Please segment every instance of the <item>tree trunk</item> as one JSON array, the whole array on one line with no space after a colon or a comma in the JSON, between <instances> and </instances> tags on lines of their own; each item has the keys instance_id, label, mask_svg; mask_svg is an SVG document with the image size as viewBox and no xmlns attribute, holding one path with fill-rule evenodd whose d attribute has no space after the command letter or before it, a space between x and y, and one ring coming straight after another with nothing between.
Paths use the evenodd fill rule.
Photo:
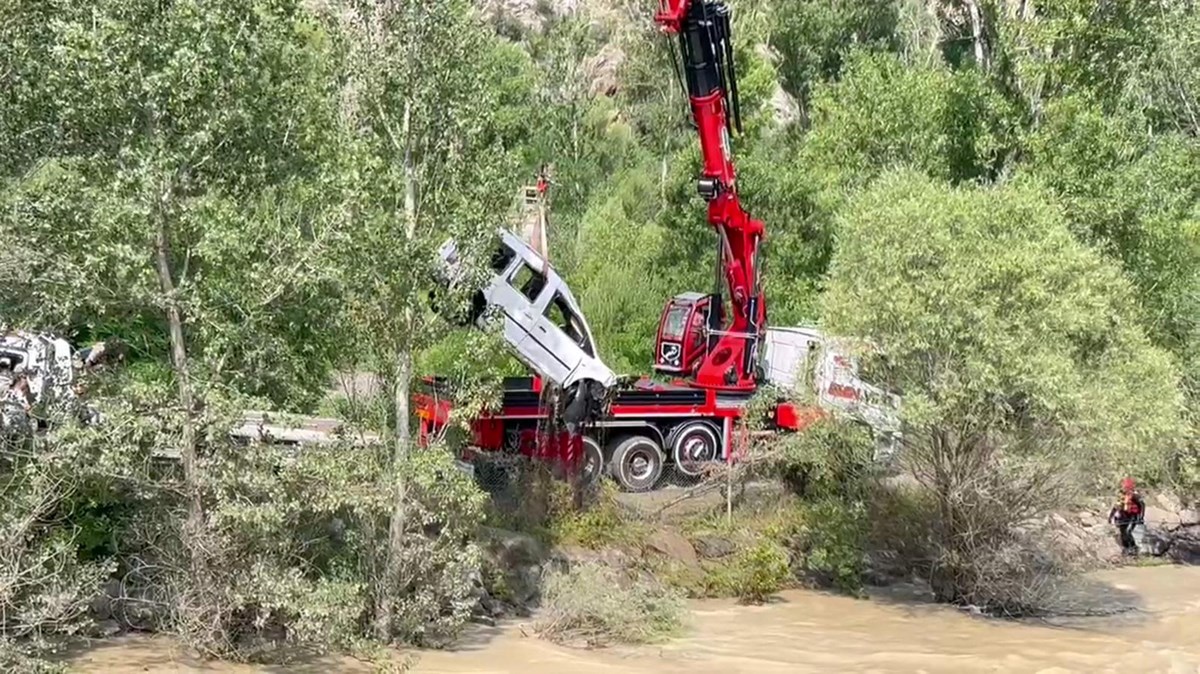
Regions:
<instances>
[{"instance_id":1,"label":"tree trunk","mask_svg":"<svg viewBox=\"0 0 1200 674\"><path fill-rule=\"evenodd\" d=\"M391 640L391 620L399 579L403 571L403 557L407 516L407 479L403 473L411 443L411 434L409 425L410 407L410 383L412 374L411 341L410 335L415 328L415 316L412 306L404 307L404 331L393 359L393 405L395 429L389 474L392 484L392 509L389 526L388 547L383 578L379 581L379 590L375 606L374 630L378 640L385 642ZM411 244L416 234L417 204L417 186L412 154L411 121L412 102L406 102L402 123L401 136L404 143L404 164L405 178L404 211L406 244Z\"/></svg>"},{"instance_id":2,"label":"tree trunk","mask_svg":"<svg viewBox=\"0 0 1200 674\"><path fill-rule=\"evenodd\" d=\"M182 318L171 270L165 208L171 197L171 191L168 187L163 190L157 215L155 247L156 268L161 290L165 298L173 367L177 383L179 402L183 412L180 452L184 476L187 505L187 519L185 525L185 543L189 548L193 571L197 571L203 566L198 538L203 530L203 514L196 456L196 433L193 416L194 400L189 373L188 360L182 325Z\"/></svg>"},{"instance_id":3,"label":"tree trunk","mask_svg":"<svg viewBox=\"0 0 1200 674\"><path fill-rule=\"evenodd\" d=\"M971 21L975 60L979 68L985 72L990 71L990 63L989 63L984 42L983 20L981 12L975 0L965 0Z\"/></svg>"}]
</instances>

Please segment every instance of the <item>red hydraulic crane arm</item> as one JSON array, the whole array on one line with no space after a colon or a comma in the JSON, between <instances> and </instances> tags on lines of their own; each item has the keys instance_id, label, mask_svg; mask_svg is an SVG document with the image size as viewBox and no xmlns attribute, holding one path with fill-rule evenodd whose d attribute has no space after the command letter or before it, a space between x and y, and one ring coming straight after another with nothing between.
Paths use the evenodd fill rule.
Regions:
<instances>
[{"instance_id":1,"label":"red hydraulic crane arm","mask_svg":"<svg viewBox=\"0 0 1200 674\"><path fill-rule=\"evenodd\" d=\"M731 314L717 333L719 339L706 355L696 374L696 383L705 387L735 390L750 390L757 386L756 368L758 345L765 322L766 309L760 283L759 249L765 234L763 223L749 216L738 198L730 140L733 125L740 126L729 7L723 0L660 0L655 20L664 32L677 36L682 54L684 77L703 157L703 171L697 182L699 194L708 202L707 219L718 235L720 264L729 298Z\"/></svg>"}]
</instances>

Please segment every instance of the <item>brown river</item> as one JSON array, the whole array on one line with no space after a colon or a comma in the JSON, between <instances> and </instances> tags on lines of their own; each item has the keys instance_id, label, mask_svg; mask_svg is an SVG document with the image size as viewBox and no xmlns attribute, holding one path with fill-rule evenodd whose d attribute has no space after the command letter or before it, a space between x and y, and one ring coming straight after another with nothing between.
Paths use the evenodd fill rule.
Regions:
<instances>
[{"instance_id":1,"label":"brown river","mask_svg":"<svg viewBox=\"0 0 1200 674\"><path fill-rule=\"evenodd\" d=\"M525 636L521 623L474 630L455 650L417 653L414 674L702 674L836 672L891 673L1054 673L1152 672L1200 674L1200 567L1149 567L1106 571L1092 577L1098 584L1090 594L1098 607L1136 606L1114 616L1015 622L979 618L957 609L925 603L894 589L866 601L805 591L785 592L777 602L752 607L721 601L695 601L687 634L661 646L578 651ZM196 662L165 638L127 637L90 648L72 660L72 672L127 674L138 672L236 674L256 672L370 672L372 666L350 659L330 658L283 666L263 667Z\"/></svg>"}]
</instances>

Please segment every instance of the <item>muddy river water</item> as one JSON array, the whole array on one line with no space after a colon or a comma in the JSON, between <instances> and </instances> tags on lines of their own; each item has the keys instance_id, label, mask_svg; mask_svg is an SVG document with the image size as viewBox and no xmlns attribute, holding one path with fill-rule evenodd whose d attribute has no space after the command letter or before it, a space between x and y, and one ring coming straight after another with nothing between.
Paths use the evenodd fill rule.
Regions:
<instances>
[{"instance_id":1,"label":"muddy river water","mask_svg":"<svg viewBox=\"0 0 1200 674\"><path fill-rule=\"evenodd\" d=\"M1137 607L1115 616L1017 622L982 619L952 608L919 602L897 590L866 601L805 591L787 592L776 603L752 607L717 601L694 601L687 635L660 646L598 650L577 650L556 646L524 634L520 623L474 630L455 650L420 653L411 672L426 674L700 674L835 672L887 672L966 673L1161 672L1173 674L1200 674L1200 567L1149 567L1110 571L1095 575L1101 604L1131 603ZM278 667L256 667L195 662L164 638L129 637L89 649L72 660L72 671L114 674L140 672L238 674L254 672L369 672L372 667L350 659L331 658Z\"/></svg>"}]
</instances>

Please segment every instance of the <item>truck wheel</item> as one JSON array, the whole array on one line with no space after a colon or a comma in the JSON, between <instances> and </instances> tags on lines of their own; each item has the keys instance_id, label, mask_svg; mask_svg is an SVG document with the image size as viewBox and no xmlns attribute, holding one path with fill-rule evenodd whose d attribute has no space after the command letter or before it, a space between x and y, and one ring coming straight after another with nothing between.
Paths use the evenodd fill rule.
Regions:
<instances>
[{"instance_id":1,"label":"truck wheel","mask_svg":"<svg viewBox=\"0 0 1200 674\"><path fill-rule=\"evenodd\" d=\"M580 483L587 488L591 488L599 484L605 470L604 453L598 441L589 436L584 436L583 441L584 454L583 459L583 466L581 470Z\"/></svg>"},{"instance_id":2,"label":"truck wheel","mask_svg":"<svg viewBox=\"0 0 1200 674\"><path fill-rule=\"evenodd\" d=\"M657 483L663 474L665 459L662 449L652 438L638 435L626 438L618 444L614 450L610 466L611 471L621 488L629 492L643 492L652 489Z\"/></svg>"},{"instance_id":3,"label":"truck wheel","mask_svg":"<svg viewBox=\"0 0 1200 674\"><path fill-rule=\"evenodd\" d=\"M720 443L718 434L711 424L701 421L694 421L686 424L673 434L672 457L678 471L688 477L697 477L702 473L705 467L720 456Z\"/></svg>"}]
</instances>

